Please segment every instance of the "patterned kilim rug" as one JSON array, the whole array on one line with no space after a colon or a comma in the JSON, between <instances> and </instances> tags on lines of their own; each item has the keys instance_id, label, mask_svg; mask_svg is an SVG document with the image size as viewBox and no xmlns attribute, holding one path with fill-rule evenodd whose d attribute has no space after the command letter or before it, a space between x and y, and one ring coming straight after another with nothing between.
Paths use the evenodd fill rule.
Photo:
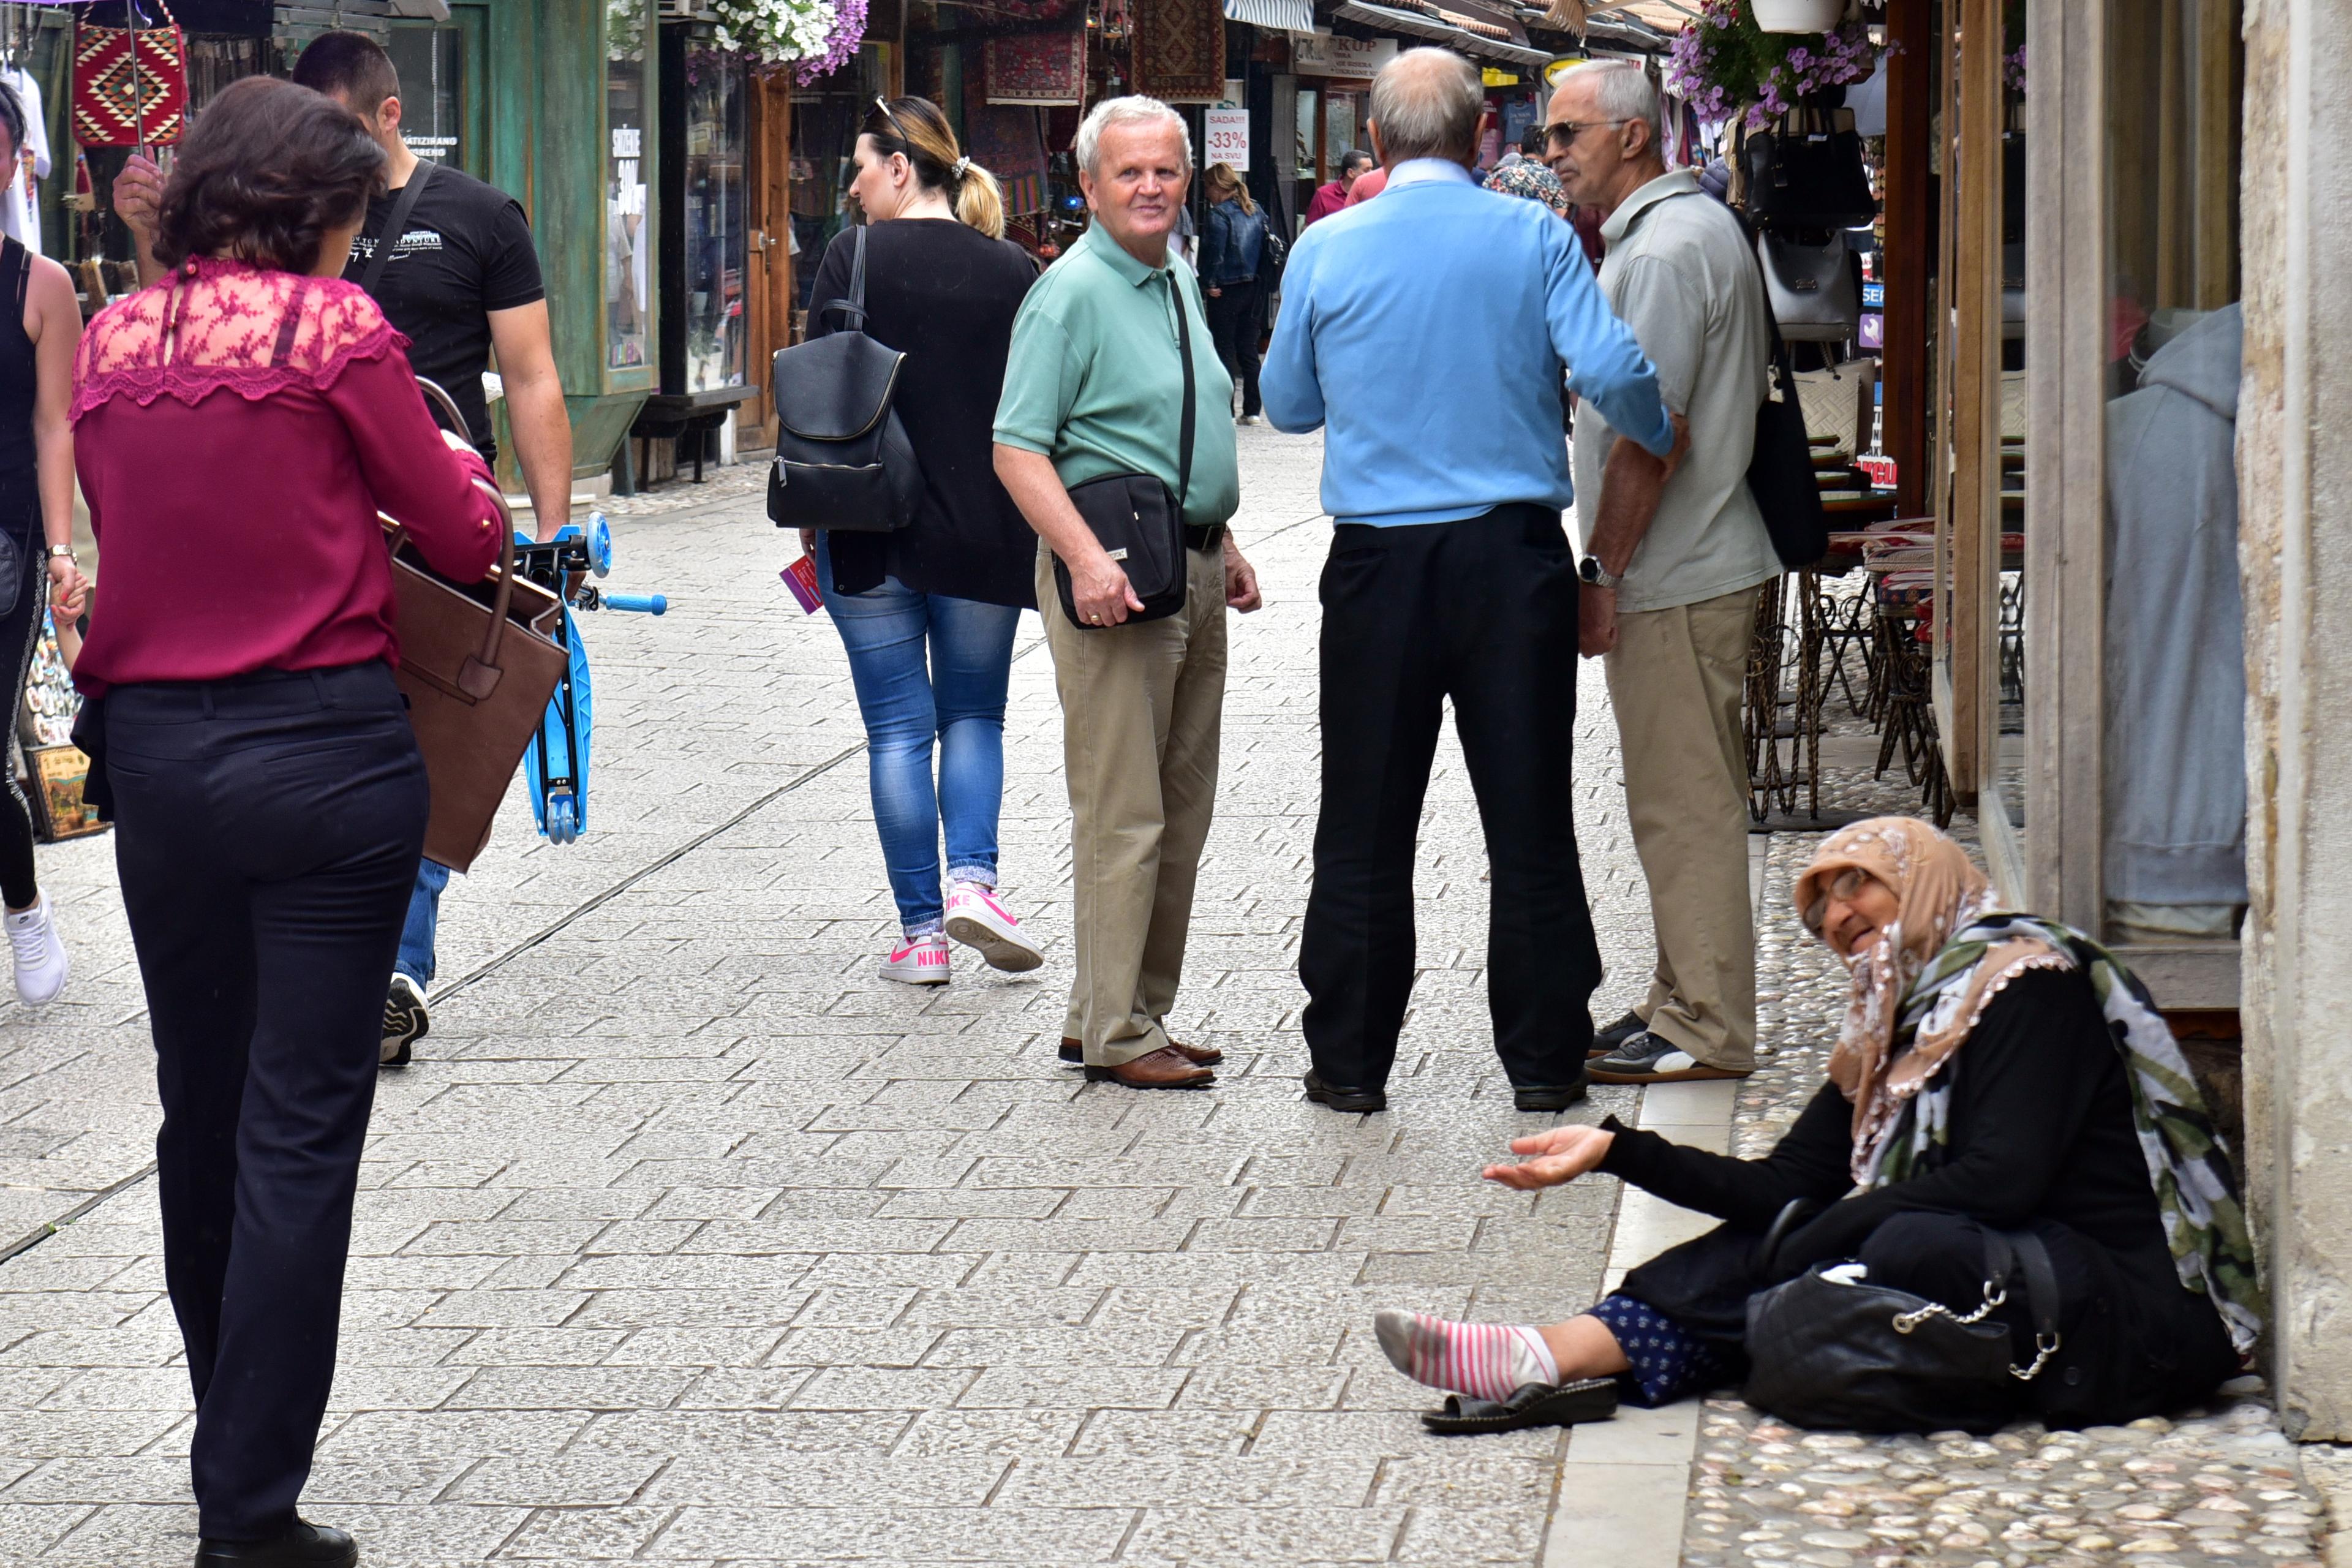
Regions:
<instances>
[{"instance_id":1,"label":"patterned kilim rug","mask_svg":"<svg viewBox=\"0 0 2352 1568\"><path fill-rule=\"evenodd\" d=\"M1132 38L1133 91L1173 102L1218 102L1223 96L1225 55L1223 14L1220 0L1134 0L1135 19Z\"/></svg>"},{"instance_id":2,"label":"patterned kilim rug","mask_svg":"<svg viewBox=\"0 0 2352 1568\"><path fill-rule=\"evenodd\" d=\"M1045 153L1040 128L1041 111L1030 107L988 106L983 73L968 73L965 79L965 151L975 163L995 175L1003 190L1005 210L1012 215L1033 213L1045 208Z\"/></svg>"},{"instance_id":3,"label":"patterned kilim rug","mask_svg":"<svg viewBox=\"0 0 2352 1568\"><path fill-rule=\"evenodd\" d=\"M1082 22L1066 31L995 37L986 39L984 52L985 103L991 106L1048 107L1076 105L1082 101L1086 79L1086 30Z\"/></svg>"}]
</instances>

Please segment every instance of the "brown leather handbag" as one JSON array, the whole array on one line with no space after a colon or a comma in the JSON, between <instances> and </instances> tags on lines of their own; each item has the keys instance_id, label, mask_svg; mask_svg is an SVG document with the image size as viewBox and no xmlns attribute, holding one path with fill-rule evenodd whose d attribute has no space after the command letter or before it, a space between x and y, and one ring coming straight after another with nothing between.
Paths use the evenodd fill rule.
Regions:
<instances>
[{"instance_id":1,"label":"brown leather handbag","mask_svg":"<svg viewBox=\"0 0 2352 1568\"><path fill-rule=\"evenodd\" d=\"M501 557L493 575L478 584L457 584L432 571L408 542L399 523L387 520L388 545L397 596L395 625L400 654L397 678L426 768L432 801L424 850L427 858L458 871L467 870L489 841L493 821L567 665L567 656L549 634L562 609L555 595L516 574L511 515L494 487L482 487L497 502L501 521ZM467 426L446 391L420 377L420 386L458 432Z\"/></svg>"}]
</instances>

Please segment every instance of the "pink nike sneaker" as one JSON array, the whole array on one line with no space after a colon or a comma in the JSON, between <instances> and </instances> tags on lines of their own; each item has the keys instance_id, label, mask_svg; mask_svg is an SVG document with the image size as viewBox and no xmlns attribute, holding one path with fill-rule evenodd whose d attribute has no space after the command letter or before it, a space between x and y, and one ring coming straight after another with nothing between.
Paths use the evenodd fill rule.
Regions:
<instances>
[{"instance_id":1,"label":"pink nike sneaker","mask_svg":"<svg viewBox=\"0 0 2352 1568\"><path fill-rule=\"evenodd\" d=\"M945 935L935 932L907 940L880 963L877 970L881 978L914 984L943 984L950 980L950 951Z\"/></svg>"},{"instance_id":2,"label":"pink nike sneaker","mask_svg":"<svg viewBox=\"0 0 2352 1568\"><path fill-rule=\"evenodd\" d=\"M977 950L989 965L1001 971L1018 973L1033 970L1043 964L1043 952L1024 936L1019 921L1004 909L992 889L975 882L955 882L946 904L945 927L947 935Z\"/></svg>"}]
</instances>

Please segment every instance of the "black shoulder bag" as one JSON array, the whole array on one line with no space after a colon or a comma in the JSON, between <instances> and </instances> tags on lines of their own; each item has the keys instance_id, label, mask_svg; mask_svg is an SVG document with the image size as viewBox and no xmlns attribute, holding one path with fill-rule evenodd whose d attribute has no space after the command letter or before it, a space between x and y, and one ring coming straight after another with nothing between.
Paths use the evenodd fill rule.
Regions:
<instances>
[{"instance_id":1,"label":"black shoulder bag","mask_svg":"<svg viewBox=\"0 0 2352 1568\"><path fill-rule=\"evenodd\" d=\"M768 490L767 512L777 527L878 532L904 529L913 518L924 485L920 466L893 405L906 354L877 342L865 331L866 226L859 226L855 232L850 297L823 304L816 314L838 310L851 321L848 329L778 351L772 357L771 387L780 426Z\"/></svg>"},{"instance_id":2,"label":"black shoulder bag","mask_svg":"<svg viewBox=\"0 0 2352 1568\"><path fill-rule=\"evenodd\" d=\"M1183 402L1181 416L1178 488L1173 492L1156 476L1129 473L1106 476L1068 488L1069 499L1110 558L1120 564L1143 608L1128 616L1129 624L1164 618L1181 612L1186 601L1187 541L1182 517L1195 442L1196 385L1189 331L1189 311L1173 272L1166 273L1182 364ZM1060 605L1069 624L1084 631L1108 629L1079 619L1067 565L1056 554L1054 568Z\"/></svg>"},{"instance_id":3,"label":"black shoulder bag","mask_svg":"<svg viewBox=\"0 0 2352 1568\"><path fill-rule=\"evenodd\" d=\"M1828 552L1828 529L1790 353L1780 329L1753 232L1727 205L1724 209L1740 227L1742 242L1756 268L1761 304L1770 333L1772 389L1758 407L1747 484L1758 506L1777 557L1787 570L1802 570L1821 561ZM1658 205L1705 192L1688 192L1652 204L1634 216L1619 243L1622 244Z\"/></svg>"},{"instance_id":4,"label":"black shoulder bag","mask_svg":"<svg viewBox=\"0 0 2352 1568\"><path fill-rule=\"evenodd\" d=\"M2040 1375L2060 1348L2060 1293L2050 1257L2041 1238L2028 1229L2004 1233L1988 1228L1982 1304L1964 1313L1916 1296L1862 1280L1847 1282L1839 1272L1852 1265L1825 1264L1749 1299L1745 1345L1751 1367L1741 1396L1749 1404L1800 1426L1876 1432L1992 1431L2019 1415L2028 1403L2023 1389ZM2008 1301L2014 1276L2021 1266L2038 1353L2028 1366L2013 1364L2011 1328L1991 1315Z\"/></svg>"}]
</instances>

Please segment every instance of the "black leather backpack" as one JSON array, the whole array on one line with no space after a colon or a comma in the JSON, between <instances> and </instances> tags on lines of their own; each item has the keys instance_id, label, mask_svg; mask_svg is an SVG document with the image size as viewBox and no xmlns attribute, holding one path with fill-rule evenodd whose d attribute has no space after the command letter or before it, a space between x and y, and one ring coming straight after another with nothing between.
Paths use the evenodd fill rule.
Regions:
<instances>
[{"instance_id":1,"label":"black leather backpack","mask_svg":"<svg viewBox=\"0 0 2352 1568\"><path fill-rule=\"evenodd\" d=\"M768 491L768 515L778 527L880 531L901 530L911 521L923 488L922 469L892 404L907 355L877 342L864 332L866 227L856 228L850 297L819 306L818 314L837 310L852 320L848 329L779 351L773 355L771 387L780 426Z\"/></svg>"}]
</instances>

